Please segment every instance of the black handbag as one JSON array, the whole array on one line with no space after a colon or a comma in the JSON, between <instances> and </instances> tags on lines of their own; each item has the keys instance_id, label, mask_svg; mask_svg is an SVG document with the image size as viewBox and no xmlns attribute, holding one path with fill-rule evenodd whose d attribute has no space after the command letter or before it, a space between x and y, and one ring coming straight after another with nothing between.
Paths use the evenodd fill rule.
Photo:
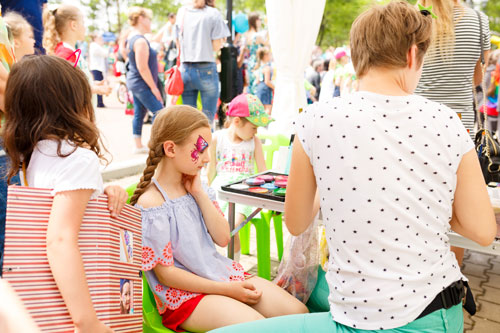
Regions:
<instances>
[{"instance_id":1,"label":"black handbag","mask_svg":"<svg viewBox=\"0 0 500 333\"><path fill-rule=\"evenodd\" d=\"M482 120L481 113L477 104L476 94L474 94L474 101L476 105L476 110L477 120L479 128L475 136L475 147L481 167L484 179L486 184L493 182L500 182L500 145L493 137L490 131L485 128L488 116L486 110L484 113L484 120ZM482 33L482 26L481 17L478 11L476 11L479 20L480 32L481 59L483 78L485 73L485 66L484 51ZM483 101L486 101L486 90L484 87L484 79L482 89L483 97Z\"/></svg>"}]
</instances>

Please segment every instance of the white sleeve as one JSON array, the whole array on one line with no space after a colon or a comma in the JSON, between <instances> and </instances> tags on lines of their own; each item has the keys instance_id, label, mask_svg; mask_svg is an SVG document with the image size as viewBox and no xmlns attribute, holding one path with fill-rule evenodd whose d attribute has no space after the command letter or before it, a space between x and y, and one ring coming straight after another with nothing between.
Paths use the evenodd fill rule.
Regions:
<instances>
[{"instance_id":1,"label":"white sleeve","mask_svg":"<svg viewBox=\"0 0 500 333\"><path fill-rule=\"evenodd\" d=\"M103 192L103 184L102 177L100 172L99 159L92 151L85 149L79 149L65 159L65 164L58 174L58 179L55 184L54 188L51 193L53 195L60 192L84 189L93 189L94 191L91 197L93 199Z\"/></svg>"},{"instance_id":2,"label":"white sleeve","mask_svg":"<svg viewBox=\"0 0 500 333\"><path fill-rule=\"evenodd\" d=\"M305 108L305 109L297 118L294 123L295 128L296 136L295 140L299 140L303 147L310 160L312 160L313 148L312 142L311 138L314 132L314 115L318 108L319 103L315 103Z\"/></svg>"}]
</instances>

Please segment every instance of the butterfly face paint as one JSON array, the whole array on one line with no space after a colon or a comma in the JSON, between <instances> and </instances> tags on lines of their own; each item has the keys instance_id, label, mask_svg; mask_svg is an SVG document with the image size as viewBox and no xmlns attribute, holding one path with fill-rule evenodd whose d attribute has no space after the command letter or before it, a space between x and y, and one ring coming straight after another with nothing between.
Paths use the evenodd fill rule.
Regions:
<instances>
[{"instance_id":1,"label":"butterfly face paint","mask_svg":"<svg viewBox=\"0 0 500 333\"><path fill-rule=\"evenodd\" d=\"M200 135L197 140L195 147L191 152L192 161L196 163L198 160L200 155L208 148L208 144L204 138Z\"/></svg>"}]
</instances>

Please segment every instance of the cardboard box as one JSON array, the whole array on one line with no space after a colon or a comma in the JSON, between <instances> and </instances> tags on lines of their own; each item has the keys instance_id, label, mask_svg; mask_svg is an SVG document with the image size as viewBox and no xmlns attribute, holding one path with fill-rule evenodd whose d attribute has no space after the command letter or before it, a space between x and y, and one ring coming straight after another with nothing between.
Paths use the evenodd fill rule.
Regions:
<instances>
[{"instance_id":1,"label":"cardboard box","mask_svg":"<svg viewBox=\"0 0 500 333\"><path fill-rule=\"evenodd\" d=\"M107 196L101 195L97 199L89 201L79 235L79 244L83 259L88 284L92 300L99 319L117 332L142 332L142 292L140 272L141 266L141 248L142 240L140 210L127 204L118 218L112 218L107 207ZM54 280L46 257L46 231L53 198L50 194L50 190L16 186L10 186L8 192L8 198L4 266L3 277L8 280L22 301L28 312L42 331L53 332L74 332L74 326ZM124 292L130 290L130 308L121 303L121 287Z\"/></svg>"}]
</instances>

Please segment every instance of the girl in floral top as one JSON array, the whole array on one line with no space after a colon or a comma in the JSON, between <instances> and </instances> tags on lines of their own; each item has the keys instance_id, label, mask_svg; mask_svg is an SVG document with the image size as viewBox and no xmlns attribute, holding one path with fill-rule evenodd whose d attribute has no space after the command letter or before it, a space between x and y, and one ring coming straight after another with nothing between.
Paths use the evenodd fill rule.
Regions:
<instances>
[{"instance_id":1,"label":"girl in floral top","mask_svg":"<svg viewBox=\"0 0 500 333\"><path fill-rule=\"evenodd\" d=\"M228 325L282 315L307 312L306 307L293 297L269 281L245 273L241 265L219 254L214 245L226 246L230 240L229 227L216 202L214 192L200 182L200 170L210 160L208 148L212 140L209 122L204 114L189 106L172 106L160 112L153 124L146 169L130 202L141 208L143 231L143 266L150 288L154 292L158 310L162 316L164 326L175 331L205 331Z\"/></svg>"}]
</instances>

